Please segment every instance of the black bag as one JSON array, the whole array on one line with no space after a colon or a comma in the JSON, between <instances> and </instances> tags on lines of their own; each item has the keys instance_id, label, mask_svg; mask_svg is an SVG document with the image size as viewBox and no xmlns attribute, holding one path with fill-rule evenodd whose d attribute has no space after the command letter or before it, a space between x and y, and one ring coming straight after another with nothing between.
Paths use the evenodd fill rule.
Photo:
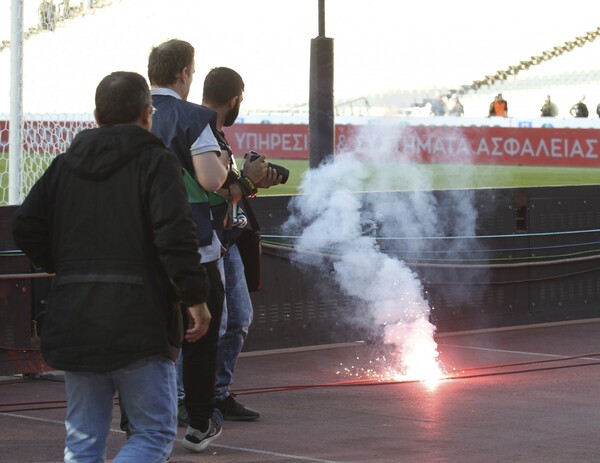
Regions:
<instances>
[{"instance_id":1,"label":"black bag","mask_svg":"<svg viewBox=\"0 0 600 463\"><path fill-rule=\"evenodd\" d=\"M237 239L235 243L237 246L244 265L245 276L248 289L251 293L262 289L262 274L261 257L262 251L260 229L256 219L248 201L244 198L239 202L242 202L244 211L248 217L249 225L241 234Z\"/></svg>"}]
</instances>

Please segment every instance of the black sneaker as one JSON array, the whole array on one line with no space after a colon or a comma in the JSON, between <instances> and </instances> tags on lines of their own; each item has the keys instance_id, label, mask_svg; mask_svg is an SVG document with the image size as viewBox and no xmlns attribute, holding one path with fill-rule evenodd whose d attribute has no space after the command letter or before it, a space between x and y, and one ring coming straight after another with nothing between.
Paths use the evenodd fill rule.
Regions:
<instances>
[{"instance_id":1,"label":"black sneaker","mask_svg":"<svg viewBox=\"0 0 600 463\"><path fill-rule=\"evenodd\" d=\"M216 400L216 408L221 411L224 420L233 421L253 421L259 419L260 413L243 405L235 400L233 394L230 394L227 398L220 400Z\"/></svg>"}]
</instances>

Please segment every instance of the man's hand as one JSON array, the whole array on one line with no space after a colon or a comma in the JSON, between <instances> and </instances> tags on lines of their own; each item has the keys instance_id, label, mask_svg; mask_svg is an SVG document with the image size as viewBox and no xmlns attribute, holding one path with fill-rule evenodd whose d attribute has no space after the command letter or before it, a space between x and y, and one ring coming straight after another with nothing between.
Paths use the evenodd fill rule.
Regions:
<instances>
[{"instance_id":1,"label":"man's hand","mask_svg":"<svg viewBox=\"0 0 600 463\"><path fill-rule=\"evenodd\" d=\"M192 342L198 341L201 337L205 335L208 329L211 317L209 310L205 302L203 303L188 307L188 313L189 319L188 328L185 333L185 341Z\"/></svg>"},{"instance_id":2,"label":"man's hand","mask_svg":"<svg viewBox=\"0 0 600 463\"><path fill-rule=\"evenodd\" d=\"M266 189L272 186L279 185L282 180L282 176L277 174L277 170L268 166L266 175L259 182L255 182L256 188L262 188Z\"/></svg>"},{"instance_id":3,"label":"man's hand","mask_svg":"<svg viewBox=\"0 0 600 463\"><path fill-rule=\"evenodd\" d=\"M254 161L250 161L250 156L246 155L243 162L242 169L243 175L247 177L256 185L264 178L267 173L268 165L266 161L266 156L262 154Z\"/></svg>"}]
</instances>

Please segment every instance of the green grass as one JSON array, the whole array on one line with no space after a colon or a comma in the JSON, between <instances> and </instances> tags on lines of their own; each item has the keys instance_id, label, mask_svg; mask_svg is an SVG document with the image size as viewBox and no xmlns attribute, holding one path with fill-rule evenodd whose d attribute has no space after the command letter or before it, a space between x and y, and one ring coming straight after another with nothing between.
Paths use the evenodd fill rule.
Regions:
<instances>
[{"instance_id":1,"label":"green grass","mask_svg":"<svg viewBox=\"0 0 600 463\"><path fill-rule=\"evenodd\" d=\"M580 185L600 184L600 168L580 168L476 165L431 164L405 165L388 163L384 165L371 166L366 165L365 169L379 169L378 178L384 178L384 182L378 182L369 190L382 189L391 191L400 190L425 189L486 188ZM309 162L304 160L287 160L273 159L269 160L290 169L290 176L287 183L261 191L260 196L297 194L303 175L308 170ZM8 190L8 174L6 170L8 152L4 156L0 156L0 188L4 193ZM41 174L42 167L38 165L35 170ZM51 156L43 159L46 164L50 162ZM32 162L32 157L26 157L26 163ZM7 198L0 197L0 201L6 202ZM39 156L36 162L40 163Z\"/></svg>"},{"instance_id":2,"label":"green grass","mask_svg":"<svg viewBox=\"0 0 600 463\"><path fill-rule=\"evenodd\" d=\"M269 161L282 166L290 170L290 174L287 182L268 189L260 189L260 196L271 195L290 195L297 194L299 186L301 182L301 177L308 168L310 162L302 160L291 160L269 159Z\"/></svg>"},{"instance_id":3,"label":"green grass","mask_svg":"<svg viewBox=\"0 0 600 463\"><path fill-rule=\"evenodd\" d=\"M394 191L399 190L424 189L488 188L579 185L600 184L600 168L583 168L511 166L471 165L439 164L423 164L415 165L389 164L373 166L370 169L379 169L378 178L384 178L384 182L379 183L368 189L382 189ZM281 195L296 194L303 175L308 168L308 161L298 160L281 160L273 159L272 162L282 165L290 170L290 176L287 183L260 192L261 196L270 195Z\"/></svg>"},{"instance_id":4,"label":"green grass","mask_svg":"<svg viewBox=\"0 0 600 463\"><path fill-rule=\"evenodd\" d=\"M26 193L33 184L43 173L52 161L54 156L35 154L24 154L22 161L22 166L21 171L25 173L22 179L23 185L23 189ZM8 203L9 199L8 184L9 184L8 163L9 153L0 151L0 206Z\"/></svg>"}]
</instances>

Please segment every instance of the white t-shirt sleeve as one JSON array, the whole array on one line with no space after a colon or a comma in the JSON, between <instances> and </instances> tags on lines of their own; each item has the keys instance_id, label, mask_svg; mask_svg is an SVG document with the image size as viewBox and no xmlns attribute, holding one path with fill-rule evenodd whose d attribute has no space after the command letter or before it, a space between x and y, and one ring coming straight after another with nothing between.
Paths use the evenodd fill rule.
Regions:
<instances>
[{"instance_id":1,"label":"white t-shirt sleeve","mask_svg":"<svg viewBox=\"0 0 600 463\"><path fill-rule=\"evenodd\" d=\"M207 125L203 131L193 144L191 147L191 154L192 156L212 151L219 153L221 152L220 148L209 125Z\"/></svg>"}]
</instances>

